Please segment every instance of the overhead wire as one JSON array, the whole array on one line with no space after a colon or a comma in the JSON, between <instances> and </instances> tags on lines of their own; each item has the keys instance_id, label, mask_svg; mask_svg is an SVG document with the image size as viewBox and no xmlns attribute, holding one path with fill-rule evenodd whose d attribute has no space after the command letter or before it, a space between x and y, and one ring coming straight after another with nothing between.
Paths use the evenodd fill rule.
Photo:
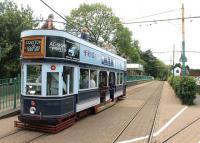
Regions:
<instances>
[{"instance_id":1,"label":"overhead wire","mask_svg":"<svg viewBox=\"0 0 200 143\"><path fill-rule=\"evenodd\" d=\"M168 13L179 10L180 8L178 9L173 9L171 10L158 13L145 16L141 17L140 17L133 19L133 21L130 20L128 20L132 22L129 22L115 23L115 25L124 24L134 24L145 23L149 23L153 22L153 23L157 22L161 22L170 21L179 20L183 18L176 18L160 19L153 20L139 21L135 21L136 20L150 17L154 16ZM66 24L66 26L68 22L68 26L70 23L70 26L73 26L75 28L73 24L71 23L65 18L55 10L49 5L45 2L43 1L45 0L39 0L55 13L64 20L67 22L61 22L56 21L54 22ZM200 18L200 16L191 16L187 17L184 17L184 19L191 19Z\"/></svg>"},{"instance_id":2,"label":"overhead wire","mask_svg":"<svg viewBox=\"0 0 200 143\"><path fill-rule=\"evenodd\" d=\"M173 51L153 51L151 52L156 54L157 53L162 54L173 53ZM186 51L184 52L191 53L200 53L200 51ZM174 51L177 53L181 53L183 51Z\"/></svg>"},{"instance_id":3,"label":"overhead wire","mask_svg":"<svg viewBox=\"0 0 200 143\"><path fill-rule=\"evenodd\" d=\"M67 22L65 22L54 21L52 22L62 23L66 25L71 26L74 28L75 28L73 24L71 23L65 18L55 10L49 5L45 2L43 0L39 0L50 9L60 17L65 21ZM40 21L39 19L38 21Z\"/></svg>"},{"instance_id":4,"label":"overhead wire","mask_svg":"<svg viewBox=\"0 0 200 143\"><path fill-rule=\"evenodd\" d=\"M178 18L180 17L176 18L172 18L162 19L151 20L141 21L137 21L133 22L135 21L129 22L125 22L122 24L133 24L144 23L157 22L173 21L177 20L181 20L182 18ZM200 16L191 16L187 17L185 17L182 19L195 19L200 18Z\"/></svg>"},{"instance_id":5,"label":"overhead wire","mask_svg":"<svg viewBox=\"0 0 200 143\"><path fill-rule=\"evenodd\" d=\"M151 17L163 14L170 13L175 11L180 10L180 8L178 9L174 9L170 10L157 13L145 16L140 17L130 20L125 20L128 21L134 21L140 19Z\"/></svg>"}]
</instances>

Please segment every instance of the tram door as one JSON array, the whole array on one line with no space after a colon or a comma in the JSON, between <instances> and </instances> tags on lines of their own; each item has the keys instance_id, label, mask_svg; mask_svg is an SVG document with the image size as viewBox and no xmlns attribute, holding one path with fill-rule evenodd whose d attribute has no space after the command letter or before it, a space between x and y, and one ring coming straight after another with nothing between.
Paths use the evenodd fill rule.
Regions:
<instances>
[{"instance_id":1,"label":"tram door","mask_svg":"<svg viewBox=\"0 0 200 143\"><path fill-rule=\"evenodd\" d=\"M63 72L62 77L63 77L62 81L63 89L62 88L63 92L63 95L67 95L66 94L68 95L73 93L74 89L74 68L72 67L63 66Z\"/></svg>"},{"instance_id":2,"label":"tram door","mask_svg":"<svg viewBox=\"0 0 200 143\"><path fill-rule=\"evenodd\" d=\"M61 89L59 88L60 86L60 81L59 83L61 76L61 67L60 65L56 65L52 64L54 65L45 65L46 79L46 95L49 96L56 96L61 95Z\"/></svg>"},{"instance_id":3,"label":"tram door","mask_svg":"<svg viewBox=\"0 0 200 143\"><path fill-rule=\"evenodd\" d=\"M107 72L105 71L100 71L99 74L99 85L100 99L100 103L104 103L106 100L107 86Z\"/></svg>"},{"instance_id":4,"label":"tram door","mask_svg":"<svg viewBox=\"0 0 200 143\"><path fill-rule=\"evenodd\" d=\"M115 85L115 73L114 72L110 72L109 75L109 86L110 98L113 102L114 101L115 87L116 83Z\"/></svg>"},{"instance_id":5,"label":"tram door","mask_svg":"<svg viewBox=\"0 0 200 143\"><path fill-rule=\"evenodd\" d=\"M74 90L74 69L73 67L58 65L51 65L50 67L46 69L46 95L49 96L57 96L73 94Z\"/></svg>"}]
</instances>

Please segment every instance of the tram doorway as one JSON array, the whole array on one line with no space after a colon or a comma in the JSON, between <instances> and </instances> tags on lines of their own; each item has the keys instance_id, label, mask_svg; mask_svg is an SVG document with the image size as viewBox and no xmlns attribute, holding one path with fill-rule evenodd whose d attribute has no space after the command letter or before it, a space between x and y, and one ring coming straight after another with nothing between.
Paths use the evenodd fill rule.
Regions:
<instances>
[{"instance_id":1,"label":"tram doorway","mask_svg":"<svg viewBox=\"0 0 200 143\"><path fill-rule=\"evenodd\" d=\"M105 103L107 90L107 72L105 71L100 71L99 74L99 85L100 99L100 103Z\"/></svg>"},{"instance_id":2,"label":"tram doorway","mask_svg":"<svg viewBox=\"0 0 200 143\"><path fill-rule=\"evenodd\" d=\"M109 75L109 86L110 98L113 102L114 101L115 87L116 83L115 82L115 73L114 72L110 72Z\"/></svg>"},{"instance_id":3,"label":"tram doorway","mask_svg":"<svg viewBox=\"0 0 200 143\"><path fill-rule=\"evenodd\" d=\"M73 78L74 74L74 69L75 68L71 67L64 66L63 69L63 73L62 77L63 75L63 81L62 79L63 83L63 95L67 94L68 95L73 93L74 87L74 76Z\"/></svg>"},{"instance_id":4,"label":"tram doorway","mask_svg":"<svg viewBox=\"0 0 200 143\"><path fill-rule=\"evenodd\" d=\"M69 95L74 93L74 67L65 66L55 65L47 65L47 67L45 71L46 79L46 95L49 96L58 96ZM62 69L63 67L63 71Z\"/></svg>"}]
</instances>

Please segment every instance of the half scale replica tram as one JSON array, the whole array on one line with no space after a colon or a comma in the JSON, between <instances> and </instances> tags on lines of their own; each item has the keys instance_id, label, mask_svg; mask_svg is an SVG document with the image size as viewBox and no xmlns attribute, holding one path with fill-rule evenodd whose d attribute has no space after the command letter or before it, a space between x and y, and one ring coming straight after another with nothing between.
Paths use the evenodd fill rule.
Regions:
<instances>
[{"instance_id":1,"label":"half scale replica tram","mask_svg":"<svg viewBox=\"0 0 200 143\"><path fill-rule=\"evenodd\" d=\"M21 55L21 112L18 117L19 121L15 121L15 126L18 127L55 133L73 124L78 114L86 110L91 110L97 113L100 108L116 101L118 97L126 95L126 83L125 79L126 65L126 60L121 57L96 46L84 40L63 31L55 30L28 30L21 33L22 42Z\"/></svg>"}]
</instances>

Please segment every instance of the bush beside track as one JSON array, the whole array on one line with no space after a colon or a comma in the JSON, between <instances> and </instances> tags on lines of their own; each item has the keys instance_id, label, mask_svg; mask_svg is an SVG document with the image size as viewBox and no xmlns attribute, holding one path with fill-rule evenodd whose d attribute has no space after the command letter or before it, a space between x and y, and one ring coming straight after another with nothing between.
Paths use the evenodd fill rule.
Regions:
<instances>
[{"instance_id":1,"label":"bush beside track","mask_svg":"<svg viewBox=\"0 0 200 143\"><path fill-rule=\"evenodd\" d=\"M180 78L179 76L175 76L173 79L173 77L169 77L168 81L174 90L175 91L177 98L178 96L182 103L183 104L188 105L192 105L195 103L193 102L196 97L196 95L197 87L195 79L192 77L186 76L181 79Z\"/></svg>"}]
</instances>

